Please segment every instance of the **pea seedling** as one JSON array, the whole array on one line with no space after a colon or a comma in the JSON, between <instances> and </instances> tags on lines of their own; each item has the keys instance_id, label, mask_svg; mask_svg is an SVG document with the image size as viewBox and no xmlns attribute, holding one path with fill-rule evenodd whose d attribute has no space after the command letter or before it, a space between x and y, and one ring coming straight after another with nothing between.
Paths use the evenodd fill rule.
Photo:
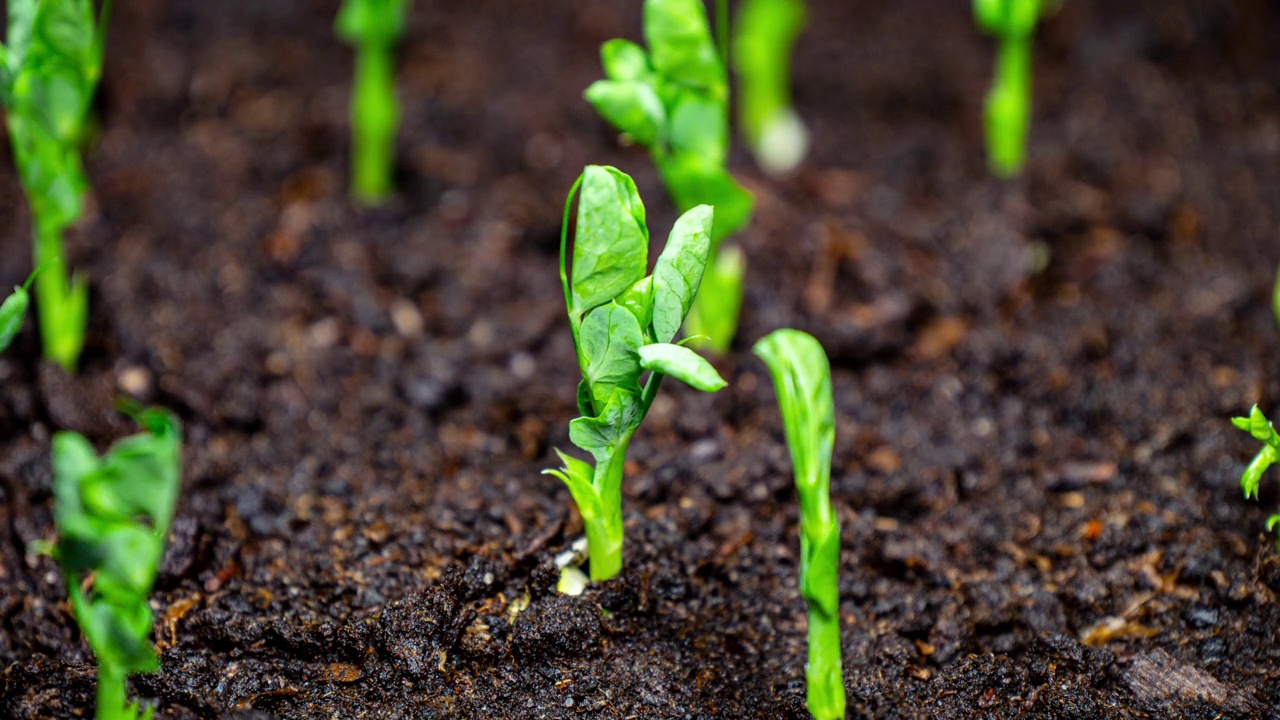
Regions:
<instances>
[{"instance_id":1,"label":"pea seedling","mask_svg":"<svg viewBox=\"0 0 1280 720\"><path fill-rule=\"evenodd\" d=\"M770 368L782 414L786 439L793 462L801 516L800 590L809 607L809 655L807 669L807 700L809 711L818 720L838 720L845 716L846 700L842 672L838 577L841 544L839 522L830 501L830 472L835 433L834 406L829 361L819 341L798 330L782 329L769 334L752 349Z\"/></svg>"},{"instance_id":2,"label":"pea seedling","mask_svg":"<svg viewBox=\"0 0 1280 720\"><path fill-rule=\"evenodd\" d=\"M703 0L646 0L644 7L644 34L649 50L625 39L613 39L600 48L606 79L594 82L584 95L600 114L630 140L647 148L678 208L683 212L703 203L714 206L713 255L722 241L748 223L755 200L726 169L729 145L728 109L729 93L725 63L712 38ZM688 333L708 336L710 345L720 352L727 351L737 324L737 311L741 304L743 264L740 257L723 265L719 283L705 285L689 318ZM728 271L738 271L737 277L728 277Z\"/></svg>"},{"instance_id":3,"label":"pea seedling","mask_svg":"<svg viewBox=\"0 0 1280 720\"><path fill-rule=\"evenodd\" d=\"M156 671L159 661L150 640L152 614L148 603L172 518L181 480L181 426L176 417L160 408L137 412L134 416L146 432L119 441L100 459L84 436L71 432L57 433L52 442L57 542L46 549L59 563L74 615L98 662L97 720L133 720L152 717L155 711L127 701L126 680L129 673Z\"/></svg>"},{"instance_id":4,"label":"pea seedling","mask_svg":"<svg viewBox=\"0 0 1280 720\"><path fill-rule=\"evenodd\" d=\"M336 32L344 40L356 46L356 67L350 114L352 128L351 177L352 193L358 201L370 205L383 203L392 193L392 174L395 140L399 122L399 108L394 85L394 46L402 35L406 24L409 0L344 0L336 22Z\"/></svg>"},{"instance_id":5,"label":"pea seedling","mask_svg":"<svg viewBox=\"0 0 1280 720\"><path fill-rule=\"evenodd\" d=\"M998 38L999 48L994 81L985 102L985 116L988 162L993 172L1002 177L1010 177L1017 174L1023 166L1031 113L1032 75L1032 37L1037 21L1050 10L1051 0L974 0L974 16L982 29Z\"/></svg>"},{"instance_id":6,"label":"pea seedling","mask_svg":"<svg viewBox=\"0 0 1280 720\"><path fill-rule=\"evenodd\" d=\"M9 0L6 44L0 46L0 100L6 109L9 132L22 185L32 209L34 232L34 266L47 268L36 281L37 306L45 356L73 372L83 346L88 314L88 287L83 275L69 276L63 260L63 232L80 218L87 182L81 158L89 108L101 75L106 21L110 11L110 0L104 2L95 24L93 0Z\"/></svg>"},{"instance_id":7,"label":"pea seedling","mask_svg":"<svg viewBox=\"0 0 1280 720\"><path fill-rule=\"evenodd\" d=\"M785 174L798 166L807 151L808 137L803 123L792 107L790 87L791 51L805 23L806 8L802 0L748 0L740 11L734 46L734 64L740 80L739 118L750 147L765 170L773 174Z\"/></svg>"},{"instance_id":8,"label":"pea seedling","mask_svg":"<svg viewBox=\"0 0 1280 720\"><path fill-rule=\"evenodd\" d=\"M690 209L677 220L651 275L646 276L649 236L643 203L631 178L611 166L588 166L572 187L566 203L560 250L560 273L572 335L583 378L578 389L579 417L571 422L569 436L573 444L592 455L595 465L557 451L564 467L544 471L561 479L568 487L585 523L591 580L607 580L621 571L623 539L621 492L626 452L633 436L655 398L664 377L669 375L703 392L715 392L726 384L710 363L686 347L671 343L688 313L700 284L709 255L713 210L704 204ZM579 200L570 280L567 253L570 206L576 193Z\"/></svg>"},{"instance_id":9,"label":"pea seedling","mask_svg":"<svg viewBox=\"0 0 1280 720\"><path fill-rule=\"evenodd\" d=\"M1241 485L1246 499L1257 499L1261 477L1273 463L1280 461L1280 436L1262 411L1255 404L1248 418L1238 417L1232 419L1232 423L1238 428L1248 433L1255 439L1264 444L1246 468L1241 479ZM1270 516L1265 525L1267 532L1273 532L1280 523L1280 513Z\"/></svg>"}]
</instances>

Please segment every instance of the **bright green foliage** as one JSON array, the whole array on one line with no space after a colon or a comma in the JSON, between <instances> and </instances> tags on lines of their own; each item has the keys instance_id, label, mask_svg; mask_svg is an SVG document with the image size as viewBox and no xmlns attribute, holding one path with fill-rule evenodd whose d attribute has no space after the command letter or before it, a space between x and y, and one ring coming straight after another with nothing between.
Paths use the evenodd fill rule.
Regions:
<instances>
[{"instance_id":1,"label":"bright green foliage","mask_svg":"<svg viewBox=\"0 0 1280 720\"><path fill-rule=\"evenodd\" d=\"M57 434L53 441L55 517L59 537L50 552L60 565L74 615L99 664L97 720L129 720L152 717L154 711L126 701L126 680L129 673L156 671L159 662L150 640L152 617L148 599L157 574L179 490L181 475L181 428L178 419L163 409L148 409L134 415L146 432L119 441L101 458L83 436L68 431Z\"/></svg>"},{"instance_id":2,"label":"bright green foliage","mask_svg":"<svg viewBox=\"0 0 1280 720\"><path fill-rule=\"evenodd\" d=\"M0 352L4 351L13 341L22 327L29 304L29 287L38 273L38 271L31 275L21 287L15 287L13 292L0 306Z\"/></svg>"},{"instance_id":3,"label":"bright green foliage","mask_svg":"<svg viewBox=\"0 0 1280 720\"><path fill-rule=\"evenodd\" d=\"M734 46L734 64L740 79L739 115L742 128L756 157L769 173L780 174L793 170L804 157L808 143L807 131L791 105L790 79L791 71L791 51L805 23L806 8L802 0L747 0L740 11Z\"/></svg>"},{"instance_id":4,"label":"bright green foliage","mask_svg":"<svg viewBox=\"0 0 1280 720\"><path fill-rule=\"evenodd\" d=\"M1255 439L1264 444L1247 467L1241 478L1241 486L1247 499L1257 499L1261 477L1272 464L1280 460L1280 435L1261 410L1255 404L1248 418L1237 417L1232 419L1233 424L1238 428L1247 432ZM1280 521L1280 514L1274 514L1267 520L1266 527L1268 532L1272 532Z\"/></svg>"},{"instance_id":5,"label":"bright green foliage","mask_svg":"<svg viewBox=\"0 0 1280 720\"><path fill-rule=\"evenodd\" d=\"M352 128L351 181L353 194L360 202L371 205L382 203L391 195L393 159L400 112L394 84L394 47L404 33L410 0L345 0L337 19L335 30L340 37L357 48L356 69L350 113Z\"/></svg>"},{"instance_id":6,"label":"bright green foliage","mask_svg":"<svg viewBox=\"0 0 1280 720\"><path fill-rule=\"evenodd\" d=\"M713 41L703 0L646 0L644 7L644 34L649 50L625 39L610 40L600 48L606 79L593 83L584 94L600 114L628 138L649 150L677 206L682 212L703 204L714 206L713 254L723 240L744 226L749 221L755 200L726 169L729 147L729 88L724 60ZM741 304L742 282L740 275L735 282L720 285L713 296L709 288L697 299L699 315L717 315L726 307L736 308ZM732 340L732 334L711 336L712 345L723 352Z\"/></svg>"},{"instance_id":7,"label":"bright green foliage","mask_svg":"<svg viewBox=\"0 0 1280 720\"><path fill-rule=\"evenodd\" d=\"M82 276L69 276L63 260L63 232L81 217L83 195L88 186L81 159L89 108L101 75L105 27L111 4L105 1L95 23L93 0L9 0L6 44L0 47L0 99L6 110L9 131L21 181L32 209L34 232L34 265L46 268L36 283L36 296L45 356L73 372L82 348L88 315L88 285Z\"/></svg>"},{"instance_id":8,"label":"bright green foliage","mask_svg":"<svg viewBox=\"0 0 1280 720\"><path fill-rule=\"evenodd\" d=\"M621 570L623 536L621 489L626 452L630 441L657 394L661 381L667 374L702 391L713 392L727 384L703 357L671 342L690 309L701 282L710 251L713 209L705 205L692 208L677 220L651 275L646 275L649 234L643 205L631 178L610 166L588 166L568 195L562 232L560 271L572 334L583 378L578 390L579 417L570 423L570 441L593 456L595 466L557 451L565 467L545 471L565 482L579 508L586 529L591 578L598 581L616 576ZM570 280L567 254L570 206L576 192L579 200Z\"/></svg>"},{"instance_id":9,"label":"bright green foliage","mask_svg":"<svg viewBox=\"0 0 1280 720\"><path fill-rule=\"evenodd\" d=\"M974 16L982 29L998 38L999 46L995 78L986 100L985 115L989 166L996 174L1003 177L1015 176L1023 166L1031 114L1032 52L1032 38L1036 22L1051 9L1048 0L974 0Z\"/></svg>"},{"instance_id":10,"label":"bright green foliage","mask_svg":"<svg viewBox=\"0 0 1280 720\"><path fill-rule=\"evenodd\" d=\"M809 659L807 667L808 709L817 720L837 720L845 716L845 693L842 676L838 575L841 544L838 519L830 503L830 472L835 433L834 407L829 362L821 344L812 336L798 330L782 329L771 333L754 346L754 351L769 366L781 408L787 443L792 456L801 512L800 589L809 606Z\"/></svg>"}]
</instances>

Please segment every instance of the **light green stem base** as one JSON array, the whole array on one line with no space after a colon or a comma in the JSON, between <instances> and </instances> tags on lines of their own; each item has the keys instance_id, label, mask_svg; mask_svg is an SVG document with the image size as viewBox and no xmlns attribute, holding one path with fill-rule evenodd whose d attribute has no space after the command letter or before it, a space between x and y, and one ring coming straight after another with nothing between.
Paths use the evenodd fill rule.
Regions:
<instances>
[{"instance_id":1,"label":"light green stem base","mask_svg":"<svg viewBox=\"0 0 1280 720\"><path fill-rule=\"evenodd\" d=\"M1009 177L1018 173L1023 167L1031 114L1031 87L1032 43L1030 36L1001 39L995 80L986 102L986 122L989 163L993 172L1002 177Z\"/></svg>"},{"instance_id":2,"label":"light green stem base","mask_svg":"<svg viewBox=\"0 0 1280 720\"><path fill-rule=\"evenodd\" d=\"M55 223L40 223L37 218L33 249L34 267L40 271L35 280L35 293L39 325L45 357L59 364L69 373L74 372L83 347L87 320L87 287L81 279L73 279L68 276L64 257L63 228Z\"/></svg>"},{"instance_id":3,"label":"light green stem base","mask_svg":"<svg viewBox=\"0 0 1280 720\"><path fill-rule=\"evenodd\" d=\"M399 122L399 107L395 92L393 51L390 45L370 43L360 46L357 53L355 82L351 110L352 134L352 194L359 201L367 205L381 204L391 196L393 190L392 177L396 134Z\"/></svg>"}]
</instances>

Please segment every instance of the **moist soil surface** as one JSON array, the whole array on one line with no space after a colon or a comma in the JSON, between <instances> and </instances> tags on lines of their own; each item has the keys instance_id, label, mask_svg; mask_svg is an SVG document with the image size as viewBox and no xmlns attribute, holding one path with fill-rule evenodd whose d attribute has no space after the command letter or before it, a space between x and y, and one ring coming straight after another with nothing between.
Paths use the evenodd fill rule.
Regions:
<instances>
[{"instance_id":1,"label":"moist soil surface","mask_svg":"<svg viewBox=\"0 0 1280 720\"><path fill-rule=\"evenodd\" d=\"M598 43L639 34L639 2L417 2L400 59L404 111L395 202L374 211L355 208L345 194L350 53L330 32L336 0L117 3L95 144L87 158L95 194L68 253L93 283L89 346L75 378L39 361L34 322L0 361L0 717L90 717L96 676L52 560L29 552L31 542L51 538L50 434L73 428L103 447L133 430L112 407L119 393L175 409L186 423L185 489L153 602L162 670L132 679L133 694L156 700L161 718L804 718L805 606L797 590L797 506L773 388L749 344L777 326L802 327L824 342L833 360L838 422L832 489L842 526L841 612L850 716L878 718L1260 718L1280 716L1280 559L1262 527L1280 484L1268 477L1259 503L1242 499L1237 478L1257 445L1226 422L1256 401L1280 408L1280 338L1268 299L1280 248L1280 8L1263 0L1068 0L1037 35L1035 116L1024 178L998 182L985 169L980 112L995 49L956 0L875 3L817 0L794 66L796 102L812 131L812 155L792 178L768 179L741 150L731 164L759 201L753 224L739 236L750 265L740 339L717 364L731 386L711 396L669 383L632 445L624 490L627 536L624 573L576 598L556 594L554 557L582 533L566 488L540 472L567 443L578 378L556 269L560 213L567 188L585 163L612 163L635 175L660 239L675 215L644 152L622 147L579 95L599 74ZM29 270L27 210L12 172L0 176L0 286L19 283Z\"/></svg>"}]
</instances>

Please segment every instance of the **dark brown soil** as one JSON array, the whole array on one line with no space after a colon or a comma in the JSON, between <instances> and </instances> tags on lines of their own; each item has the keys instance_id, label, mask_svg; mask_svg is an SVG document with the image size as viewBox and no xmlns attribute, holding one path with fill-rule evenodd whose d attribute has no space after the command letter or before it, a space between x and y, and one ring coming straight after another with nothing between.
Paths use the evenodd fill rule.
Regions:
<instances>
[{"instance_id":1,"label":"dark brown soil","mask_svg":"<svg viewBox=\"0 0 1280 720\"><path fill-rule=\"evenodd\" d=\"M742 237L752 272L739 344L719 365L732 386L711 397L669 386L633 445L626 491L627 545L624 575L575 599L556 595L553 556L582 532L565 488L539 472L566 442L577 377L555 267L559 214L567 187L586 162L616 164L637 177L660 238L674 215L646 156L618 145L578 94L599 72L595 47L610 36L638 36L639 2L418 2L402 56L404 112L398 201L384 211L360 212L345 200L346 97L351 55L330 33L337 0L185 2L118 2L101 105L102 133L88 160L97 198L71 253L93 282L93 325L82 374L72 379L39 362L32 324L0 363L0 717L34 718L90 716L95 674L51 561L26 549L52 533L48 436L76 428L104 444L130 431L111 408L122 390L180 411L187 428L185 492L154 602L163 671L133 680L135 694L158 700L161 717L406 718L804 718L804 605L796 589L797 511L774 395L749 343L779 325L807 328L825 342L834 362L839 422L833 490L843 523L844 664L852 716L879 718L1261 718L1280 716L1280 560L1261 523L1280 498L1271 476L1259 504L1242 500L1236 481L1253 444L1225 421L1257 400L1280 408L1280 338L1267 298L1280 253L1280 7L1265 0L1069 0L1040 33L1030 165L1022 182L998 183L984 171L979 113L994 51L958 0L812 1L812 25L795 63L797 103L813 129L814 151L803 172L783 182L764 178L744 154L734 166L760 200L756 219ZM11 171L0 175L0 287L27 273L27 213Z\"/></svg>"}]
</instances>

